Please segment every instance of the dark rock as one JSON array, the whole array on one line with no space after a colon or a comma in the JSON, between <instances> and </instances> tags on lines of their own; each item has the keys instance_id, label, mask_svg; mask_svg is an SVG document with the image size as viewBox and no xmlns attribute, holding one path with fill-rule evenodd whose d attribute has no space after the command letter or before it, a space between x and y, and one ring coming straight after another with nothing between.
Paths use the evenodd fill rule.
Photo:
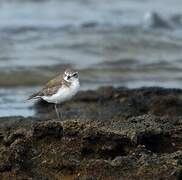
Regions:
<instances>
[{"instance_id":1,"label":"dark rock","mask_svg":"<svg viewBox=\"0 0 182 180\"><path fill-rule=\"evenodd\" d=\"M134 89L106 87L93 91L80 92L71 102L62 105L63 121L47 120L47 117L54 117L55 113L52 105L39 102L36 106L40 119L18 117L10 118L0 118L0 133L0 179L97 179L134 179L181 179L182 159L182 108L181 98L182 90L178 89L167 89L154 87Z\"/></svg>"},{"instance_id":2,"label":"dark rock","mask_svg":"<svg viewBox=\"0 0 182 180\"><path fill-rule=\"evenodd\" d=\"M148 28L165 28L169 29L172 28L172 27L168 21L163 19L160 15L155 12L149 12L145 14L144 19L144 26Z\"/></svg>"},{"instance_id":3,"label":"dark rock","mask_svg":"<svg viewBox=\"0 0 182 180\"><path fill-rule=\"evenodd\" d=\"M33 137L38 138L50 137L61 138L63 134L63 129L60 123L60 122L53 121L53 122L38 123L34 124L33 129Z\"/></svg>"},{"instance_id":4,"label":"dark rock","mask_svg":"<svg viewBox=\"0 0 182 180\"><path fill-rule=\"evenodd\" d=\"M26 133L25 129L18 129L17 131L13 132L9 135L5 136L3 140L4 140L4 144L6 145L10 145L11 144L17 139L24 139L26 137Z\"/></svg>"}]
</instances>

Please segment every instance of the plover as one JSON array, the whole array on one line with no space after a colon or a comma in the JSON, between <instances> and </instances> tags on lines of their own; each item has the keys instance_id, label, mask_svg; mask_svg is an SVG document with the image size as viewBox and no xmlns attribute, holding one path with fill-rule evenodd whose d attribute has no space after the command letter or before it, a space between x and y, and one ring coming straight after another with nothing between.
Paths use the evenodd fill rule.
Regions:
<instances>
[{"instance_id":1,"label":"plover","mask_svg":"<svg viewBox=\"0 0 182 180\"><path fill-rule=\"evenodd\" d=\"M60 119L59 113L57 109L57 104L59 104L70 99L78 92L80 85L79 81L78 72L75 71L71 69L66 69L63 75L62 74L49 81L42 90L32 95L28 98L28 100L33 99L42 99L48 102L49 103L54 103L55 110L58 118Z\"/></svg>"}]
</instances>

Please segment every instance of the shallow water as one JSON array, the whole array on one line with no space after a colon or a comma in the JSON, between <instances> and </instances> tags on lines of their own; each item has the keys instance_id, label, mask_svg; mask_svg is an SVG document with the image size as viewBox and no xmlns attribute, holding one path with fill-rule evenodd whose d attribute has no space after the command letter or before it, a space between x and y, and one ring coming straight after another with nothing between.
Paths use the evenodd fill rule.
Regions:
<instances>
[{"instance_id":1,"label":"shallow water","mask_svg":"<svg viewBox=\"0 0 182 180\"><path fill-rule=\"evenodd\" d=\"M145 86L159 86L175 88L182 88L182 14L181 10L182 4L182 0L146 0L113 0L115 1L105 0L100 1L92 0L78 0L74 1L64 0L41 0L37 1L8 0L0 2L0 84L2 88L0 90L1 95L0 104L0 116L19 115L30 116L34 114L32 103L22 101L39 87L55 74L64 69L67 64L79 69L82 85L82 89L92 89L103 85L126 86L131 88Z\"/></svg>"},{"instance_id":2,"label":"shallow water","mask_svg":"<svg viewBox=\"0 0 182 180\"><path fill-rule=\"evenodd\" d=\"M1 88L0 91L0 117L7 116L17 116L21 115L26 116L31 116L35 114L35 111L32 106L32 102L27 100L28 95L34 90L32 88L22 87L17 87L15 88Z\"/></svg>"}]
</instances>

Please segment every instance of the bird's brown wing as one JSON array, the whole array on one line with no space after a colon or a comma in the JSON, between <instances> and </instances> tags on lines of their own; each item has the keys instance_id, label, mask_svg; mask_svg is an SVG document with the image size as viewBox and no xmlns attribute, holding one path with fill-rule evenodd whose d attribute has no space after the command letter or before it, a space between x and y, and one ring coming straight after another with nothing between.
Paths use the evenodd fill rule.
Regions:
<instances>
[{"instance_id":1,"label":"bird's brown wing","mask_svg":"<svg viewBox=\"0 0 182 180\"><path fill-rule=\"evenodd\" d=\"M48 82L44 88L40 91L32 95L27 99L29 100L35 98L41 98L43 96L51 96L51 95L56 93L60 87L66 86L64 87L69 87L70 83L65 81L65 80L62 79L62 75L60 73L60 75L49 81Z\"/></svg>"},{"instance_id":2,"label":"bird's brown wing","mask_svg":"<svg viewBox=\"0 0 182 180\"><path fill-rule=\"evenodd\" d=\"M47 82L47 85L46 83L45 88L51 87L54 86L61 85L62 83L62 74L61 74L57 76L51 80Z\"/></svg>"},{"instance_id":3,"label":"bird's brown wing","mask_svg":"<svg viewBox=\"0 0 182 180\"><path fill-rule=\"evenodd\" d=\"M38 96L39 92L37 93L35 93L30 96L29 96L27 100L30 100L36 98L34 99L38 98Z\"/></svg>"},{"instance_id":4,"label":"bird's brown wing","mask_svg":"<svg viewBox=\"0 0 182 180\"><path fill-rule=\"evenodd\" d=\"M28 99L29 100L35 98L39 98L43 96L49 96L57 92L58 89L63 85L63 81L62 80L61 75L60 75L55 78L49 81L44 88L40 91L31 95Z\"/></svg>"},{"instance_id":5,"label":"bird's brown wing","mask_svg":"<svg viewBox=\"0 0 182 180\"><path fill-rule=\"evenodd\" d=\"M28 100L32 99L41 98L43 96L50 96L56 93L60 87L60 84L59 86L57 85L55 86L49 87L45 87L40 91L36 93L35 93L28 98Z\"/></svg>"},{"instance_id":6,"label":"bird's brown wing","mask_svg":"<svg viewBox=\"0 0 182 180\"><path fill-rule=\"evenodd\" d=\"M39 92L39 96L50 96L54 94L59 90L60 86L61 85L55 85L57 86L47 87L44 88Z\"/></svg>"}]
</instances>

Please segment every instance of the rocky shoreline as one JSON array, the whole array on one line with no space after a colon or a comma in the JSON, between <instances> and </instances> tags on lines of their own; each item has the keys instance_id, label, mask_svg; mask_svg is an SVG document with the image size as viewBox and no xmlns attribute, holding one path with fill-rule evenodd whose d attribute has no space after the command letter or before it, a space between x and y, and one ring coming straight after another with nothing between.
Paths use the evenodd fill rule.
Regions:
<instances>
[{"instance_id":1,"label":"rocky shoreline","mask_svg":"<svg viewBox=\"0 0 182 180\"><path fill-rule=\"evenodd\" d=\"M35 106L37 113L36 117L25 118L21 117L8 117L0 118L0 179L85 179L168 179L182 179L182 90L178 89L167 89L154 87L150 88L131 89L123 88L103 87L93 91L82 91L71 101L66 103L59 108L63 115L63 120L57 120L56 115L52 106L43 102L37 102Z\"/></svg>"}]
</instances>

